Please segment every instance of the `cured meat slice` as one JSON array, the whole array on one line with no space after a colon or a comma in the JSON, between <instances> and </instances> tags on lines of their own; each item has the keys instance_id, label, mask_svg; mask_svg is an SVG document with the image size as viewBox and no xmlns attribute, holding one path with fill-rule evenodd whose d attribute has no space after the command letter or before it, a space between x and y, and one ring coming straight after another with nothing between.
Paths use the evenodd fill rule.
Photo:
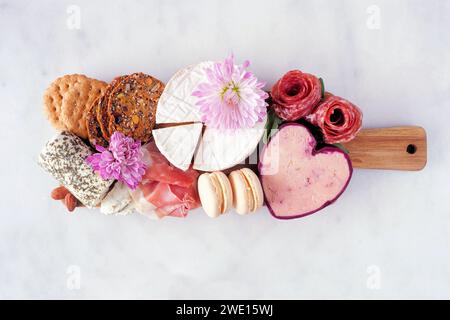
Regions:
<instances>
[{"instance_id":1,"label":"cured meat slice","mask_svg":"<svg viewBox=\"0 0 450 320\"><path fill-rule=\"evenodd\" d=\"M279 80L275 84L272 88L271 95L273 103L272 106L277 115L281 118L288 121L295 121L308 115L312 112L315 106L320 102L322 95L322 85L320 81L316 76L302 72L298 70L292 70L287 73Z\"/></svg>"},{"instance_id":2,"label":"cured meat slice","mask_svg":"<svg viewBox=\"0 0 450 320\"><path fill-rule=\"evenodd\" d=\"M198 176L198 172L192 169L186 170L188 171L183 171L171 165L167 160L158 150L154 142L147 144L144 148L144 161L149 164L147 169L142 180L157 181L180 186L183 187L188 187L195 183Z\"/></svg>"},{"instance_id":3,"label":"cured meat slice","mask_svg":"<svg viewBox=\"0 0 450 320\"><path fill-rule=\"evenodd\" d=\"M194 123L194 124L175 126L152 130L155 142L160 152L176 167L182 170L187 170L192 162L193 155L198 143L203 127L202 123Z\"/></svg>"},{"instance_id":4,"label":"cured meat slice","mask_svg":"<svg viewBox=\"0 0 450 320\"><path fill-rule=\"evenodd\" d=\"M137 190L132 192L133 203L136 210L140 213L147 216L158 219L166 216L185 217L189 210L199 207L200 205L196 184L198 172L191 168L186 171L183 171L173 166L158 152L155 144L152 142L144 146L144 159L148 167L141 183Z\"/></svg>"},{"instance_id":5,"label":"cured meat slice","mask_svg":"<svg viewBox=\"0 0 450 320\"><path fill-rule=\"evenodd\" d=\"M345 190L350 180L352 173L351 161L343 151L335 147L326 147L315 151L316 141L307 128L302 125L294 123L289 123L282 126L266 146L261 155L259 166L259 170L267 206L274 217L282 219L289 219L302 217L318 211L334 202Z\"/></svg>"},{"instance_id":6,"label":"cured meat slice","mask_svg":"<svg viewBox=\"0 0 450 320\"><path fill-rule=\"evenodd\" d=\"M323 133L324 141L330 144L347 142L355 138L356 135L360 130L362 126L362 120L363 116L361 111L357 106L346 100L337 96L327 93L323 102L320 103L313 113L309 116L307 118L311 123L319 127Z\"/></svg>"}]
</instances>

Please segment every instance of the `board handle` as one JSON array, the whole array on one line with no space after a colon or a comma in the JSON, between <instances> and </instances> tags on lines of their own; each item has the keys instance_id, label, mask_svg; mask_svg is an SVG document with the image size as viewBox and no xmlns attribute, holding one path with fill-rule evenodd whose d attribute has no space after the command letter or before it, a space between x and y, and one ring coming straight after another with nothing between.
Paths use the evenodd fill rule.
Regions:
<instances>
[{"instance_id":1,"label":"board handle","mask_svg":"<svg viewBox=\"0 0 450 320\"><path fill-rule=\"evenodd\" d=\"M427 160L427 139L425 130L421 127L417 126L402 126L398 127L366 129L361 130L355 139L343 145L349 152L352 163L355 168L417 171L421 170L425 167Z\"/></svg>"}]
</instances>

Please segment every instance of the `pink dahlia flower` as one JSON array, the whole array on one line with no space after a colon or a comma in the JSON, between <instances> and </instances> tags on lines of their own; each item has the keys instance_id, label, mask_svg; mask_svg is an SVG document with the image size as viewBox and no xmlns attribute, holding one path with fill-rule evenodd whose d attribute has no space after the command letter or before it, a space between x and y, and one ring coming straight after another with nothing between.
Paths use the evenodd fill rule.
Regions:
<instances>
[{"instance_id":1,"label":"pink dahlia flower","mask_svg":"<svg viewBox=\"0 0 450 320\"><path fill-rule=\"evenodd\" d=\"M223 62L217 62L210 68L205 69L208 82L200 83L191 95L199 98L196 104L200 109L202 122L211 127L219 129L227 129L250 128L265 118L267 110L267 104L264 100L268 98L268 94L262 89L266 83L258 81L254 74L246 70L250 63L246 61L241 65L235 65L233 55L231 55Z\"/></svg>"},{"instance_id":2,"label":"pink dahlia flower","mask_svg":"<svg viewBox=\"0 0 450 320\"><path fill-rule=\"evenodd\" d=\"M91 166L93 170L99 173L104 180L115 179L125 183L130 189L135 189L141 181L146 169L146 167L143 161L143 154L141 150L141 145L140 141L135 141L131 138L126 136L120 132L114 132L110 139L110 143L108 149L96 144L96 149L99 153L93 154L87 157L86 161Z\"/></svg>"}]
</instances>

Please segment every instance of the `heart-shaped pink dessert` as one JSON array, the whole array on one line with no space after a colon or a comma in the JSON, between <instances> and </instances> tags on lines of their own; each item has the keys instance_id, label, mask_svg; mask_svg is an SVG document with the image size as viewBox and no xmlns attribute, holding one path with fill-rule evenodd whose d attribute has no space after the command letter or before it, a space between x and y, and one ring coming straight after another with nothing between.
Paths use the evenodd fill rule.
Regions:
<instances>
[{"instance_id":1,"label":"heart-shaped pink dessert","mask_svg":"<svg viewBox=\"0 0 450 320\"><path fill-rule=\"evenodd\" d=\"M289 219L302 217L313 213L333 203L345 190L352 175L352 166L348 155L338 148L334 147L326 147L315 151L316 140L305 126L295 123L289 123L280 127L279 131L273 136L262 152L259 164L259 170L267 206L274 217L282 219Z\"/></svg>"}]
</instances>

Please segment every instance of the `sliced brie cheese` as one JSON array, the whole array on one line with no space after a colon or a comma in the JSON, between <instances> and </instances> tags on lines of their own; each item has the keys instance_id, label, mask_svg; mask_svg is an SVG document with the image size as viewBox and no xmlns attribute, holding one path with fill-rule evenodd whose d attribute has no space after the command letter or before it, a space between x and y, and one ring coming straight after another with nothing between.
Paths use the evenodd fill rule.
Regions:
<instances>
[{"instance_id":1,"label":"sliced brie cheese","mask_svg":"<svg viewBox=\"0 0 450 320\"><path fill-rule=\"evenodd\" d=\"M117 214L122 215L130 214L132 210L126 210L129 206L132 200L131 196L130 191L126 185L121 182L117 182L112 189L101 202L100 211L107 215Z\"/></svg>"},{"instance_id":2,"label":"sliced brie cheese","mask_svg":"<svg viewBox=\"0 0 450 320\"><path fill-rule=\"evenodd\" d=\"M204 69L213 65L213 62L206 61L193 66L190 66L180 70L168 81L163 92L160 97L158 103L156 115L156 123L169 123L192 122L200 122L200 114L198 106L195 105L197 97L192 96L192 93L200 83L207 82L206 74Z\"/></svg>"},{"instance_id":3,"label":"sliced brie cheese","mask_svg":"<svg viewBox=\"0 0 450 320\"><path fill-rule=\"evenodd\" d=\"M195 123L193 124L189 124L156 129L152 131L156 145L161 153L165 156L170 163L182 170L187 170L192 162L193 155L198 143L202 131L203 123Z\"/></svg>"},{"instance_id":4,"label":"sliced brie cheese","mask_svg":"<svg viewBox=\"0 0 450 320\"><path fill-rule=\"evenodd\" d=\"M232 131L225 131L206 127L198 148L194 158L194 169L202 171L218 171L226 169L243 162L256 148L263 135L267 118L259 122L252 128L245 128Z\"/></svg>"}]
</instances>

